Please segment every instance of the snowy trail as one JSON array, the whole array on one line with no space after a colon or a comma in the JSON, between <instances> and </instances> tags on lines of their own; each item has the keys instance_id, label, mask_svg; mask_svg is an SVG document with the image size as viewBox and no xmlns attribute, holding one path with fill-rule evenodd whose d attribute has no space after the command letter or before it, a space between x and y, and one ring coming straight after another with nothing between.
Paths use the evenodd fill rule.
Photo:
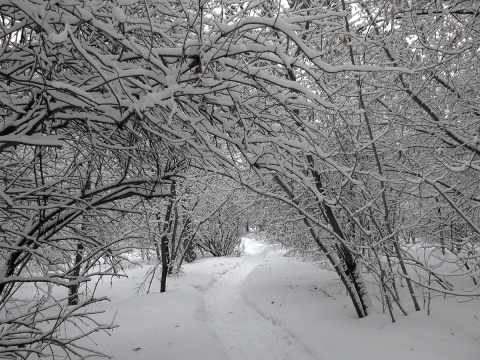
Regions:
<instances>
[{"instance_id":1,"label":"snowy trail","mask_svg":"<svg viewBox=\"0 0 480 360\"><path fill-rule=\"evenodd\" d=\"M296 359L309 360L318 358L305 348L303 344L296 339L280 324L275 324L274 321L265 317L246 302L242 292L244 282L250 272L256 267L262 263L268 248L252 241L249 245L247 240L247 251L241 261L232 269L219 277L207 290L204 296L205 307L207 314L207 318L211 323L230 360L256 360L261 359L284 360L292 360Z\"/></svg>"},{"instance_id":2,"label":"snowy trail","mask_svg":"<svg viewBox=\"0 0 480 360\"><path fill-rule=\"evenodd\" d=\"M100 282L96 296L110 296L113 301L91 306L89 310L96 312L106 310L95 319L108 325L112 320L120 326L110 333L101 332L83 341L82 345L112 356L117 360L322 360L326 359L345 360L374 360L387 358L391 360L479 360L480 346L480 310L476 301L457 303L457 299L432 299L434 305L432 314L412 311L408 317L397 316L397 322L393 324L387 314L374 314L358 321L348 296L339 287L339 280L333 272L327 271L314 262L303 259L285 257L283 252L262 244L245 236L245 254L239 258L207 258L185 265L185 276L176 276L169 279L167 292L133 295L149 267L128 269L129 277ZM317 289L326 289L330 295ZM406 301L409 295L404 292Z\"/></svg>"}]
</instances>

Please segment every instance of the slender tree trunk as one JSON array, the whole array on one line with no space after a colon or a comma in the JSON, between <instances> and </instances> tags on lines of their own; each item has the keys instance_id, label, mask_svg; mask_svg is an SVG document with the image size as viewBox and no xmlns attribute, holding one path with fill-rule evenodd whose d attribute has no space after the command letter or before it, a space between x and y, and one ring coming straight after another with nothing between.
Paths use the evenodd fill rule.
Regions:
<instances>
[{"instance_id":1,"label":"slender tree trunk","mask_svg":"<svg viewBox=\"0 0 480 360\"><path fill-rule=\"evenodd\" d=\"M155 239L154 238L155 253L156 251L157 260L160 261L162 260L161 251L161 246L159 242ZM160 217L158 213L157 215L157 221L161 220L160 219ZM161 234L161 229L160 232Z\"/></svg>"},{"instance_id":2,"label":"slender tree trunk","mask_svg":"<svg viewBox=\"0 0 480 360\"><path fill-rule=\"evenodd\" d=\"M368 293L365 288L360 270L351 251L343 244L334 249L324 243L315 232L313 226L308 219L304 217L303 220L311 235L314 240L330 262L339 276L347 291L352 301L358 317L362 318L368 315L371 302ZM343 234L331 208L327 205L322 203L328 218L332 221L330 224L335 234L343 239ZM295 203L296 201L293 193L287 185L279 178L275 175L275 180L291 200ZM316 186L322 186L318 174L314 174L316 178L317 182ZM309 163L314 160L310 156Z\"/></svg>"},{"instance_id":3,"label":"slender tree trunk","mask_svg":"<svg viewBox=\"0 0 480 360\"><path fill-rule=\"evenodd\" d=\"M75 259L74 267L71 275L75 278L79 276L81 271L81 264L83 260L84 246L82 242L78 241L76 246ZM80 285L78 282L69 286L69 290L68 305L77 305L79 300L79 295L78 293ZM87 178L85 183L84 190L85 191L91 190L90 172L87 173ZM83 220L81 227L82 233L86 230L86 226L85 221L86 217L84 215Z\"/></svg>"},{"instance_id":4,"label":"slender tree trunk","mask_svg":"<svg viewBox=\"0 0 480 360\"><path fill-rule=\"evenodd\" d=\"M160 292L162 293L166 291L166 286L167 278L169 270L169 255L168 242L169 244L168 238L165 234L163 237L162 235L161 246L161 256L162 266L161 283L161 287Z\"/></svg>"},{"instance_id":5,"label":"slender tree trunk","mask_svg":"<svg viewBox=\"0 0 480 360\"><path fill-rule=\"evenodd\" d=\"M177 232L179 219L178 218L178 209L177 204L175 201L174 208L173 231L172 230L171 241L171 253L168 270L168 274L170 275L173 273L174 263L176 258L177 250L176 252L176 247L180 246L180 242L179 240L177 245Z\"/></svg>"},{"instance_id":6,"label":"slender tree trunk","mask_svg":"<svg viewBox=\"0 0 480 360\"><path fill-rule=\"evenodd\" d=\"M77 277L80 275L81 267L81 263L83 259L84 246L82 242L78 241L76 250L75 259L75 265L73 270L71 274L73 277ZM68 305L77 305L79 300L79 295L78 293L80 284L76 283L69 286L69 290Z\"/></svg>"},{"instance_id":7,"label":"slender tree trunk","mask_svg":"<svg viewBox=\"0 0 480 360\"><path fill-rule=\"evenodd\" d=\"M166 292L166 286L167 278L169 271L170 263L169 246L169 242L168 235L170 231L172 223L171 219L172 215L172 211L174 203L174 199L175 189L175 182L171 182L170 191L171 197L168 203L167 208L165 215L163 228L161 232L160 256L162 264L161 287L160 292Z\"/></svg>"},{"instance_id":8,"label":"slender tree trunk","mask_svg":"<svg viewBox=\"0 0 480 360\"><path fill-rule=\"evenodd\" d=\"M382 164L380 160L376 146L375 140L363 96L362 89L362 82L359 77L357 77L358 99L359 109L364 110L363 116L366 124L372 148L377 169L381 177L383 177ZM416 311L420 311L420 309L406 268L403 259L398 242L394 240L393 244L395 252L406 280L413 303ZM380 179L380 186L382 190L381 196L384 209L384 222L389 235L393 234L390 222L388 202L386 197L387 189L384 181ZM350 39L348 39L348 43L350 58L352 65L356 65L352 47L350 44ZM345 16L345 25L347 33L350 33L348 18ZM409 89L405 85L402 74L398 74L399 78L406 89ZM393 63L393 59L386 47L384 49ZM346 10L345 1L342 0L342 6L344 11ZM378 29L375 25L374 27L378 32ZM362 7L367 10L366 7Z\"/></svg>"}]
</instances>

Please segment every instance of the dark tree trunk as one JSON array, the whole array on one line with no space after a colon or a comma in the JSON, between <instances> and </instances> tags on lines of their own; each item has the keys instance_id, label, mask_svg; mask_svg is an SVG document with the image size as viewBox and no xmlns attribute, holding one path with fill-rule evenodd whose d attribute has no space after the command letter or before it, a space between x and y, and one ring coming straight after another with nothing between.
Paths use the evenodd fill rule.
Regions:
<instances>
[{"instance_id":1,"label":"dark tree trunk","mask_svg":"<svg viewBox=\"0 0 480 360\"><path fill-rule=\"evenodd\" d=\"M180 245L180 241L179 240L177 245L177 232L179 220L178 215L178 210L177 205L175 202L174 207L175 207L173 223L173 229L171 239L171 255L169 260L168 273L170 275L173 273L174 263L176 259L176 247ZM171 201L174 202L174 200Z\"/></svg>"},{"instance_id":2,"label":"dark tree trunk","mask_svg":"<svg viewBox=\"0 0 480 360\"><path fill-rule=\"evenodd\" d=\"M311 235L314 240L333 266L345 287L351 299L359 319L368 315L369 306L368 294L364 286L360 271L353 255L349 249L343 245L337 246L333 249L329 248L315 232L312 225L308 219L304 216L303 220ZM326 203L321 204L325 212L325 217L332 227L333 232L342 239L344 239L343 234L331 208ZM285 183L280 178L275 177L276 182L285 192L293 202L295 202L293 193ZM318 174L312 170L313 174L316 179L316 185L319 189L323 188ZM313 161L313 159L307 157L308 161Z\"/></svg>"},{"instance_id":3,"label":"dark tree trunk","mask_svg":"<svg viewBox=\"0 0 480 360\"><path fill-rule=\"evenodd\" d=\"M81 264L83 260L84 248L84 244L79 240L77 243L76 249L74 266L73 270L71 274L74 279L79 277L81 269ZM79 299L79 295L78 293L80 284L77 282L69 286L69 290L68 305L78 305ZM88 173L84 188L84 192L91 189L91 183L89 174ZM81 227L82 233L86 229L85 222L85 216L83 216L84 221L82 223Z\"/></svg>"},{"instance_id":4,"label":"dark tree trunk","mask_svg":"<svg viewBox=\"0 0 480 360\"><path fill-rule=\"evenodd\" d=\"M81 265L83 258L84 245L80 241L77 243L77 247L75 257L75 266L71 274L73 277L77 277L80 275ZM80 286L79 282L69 286L69 290L68 305L78 305L79 297L78 291Z\"/></svg>"},{"instance_id":5,"label":"dark tree trunk","mask_svg":"<svg viewBox=\"0 0 480 360\"><path fill-rule=\"evenodd\" d=\"M162 238L161 243L161 254L162 268L161 283L161 287L160 292L162 293L166 291L166 286L167 278L169 270L169 259L168 238L165 234Z\"/></svg>"},{"instance_id":6,"label":"dark tree trunk","mask_svg":"<svg viewBox=\"0 0 480 360\"><path fill-rule=\"evenodd\" d=\"M170 263L169 244L168 234L169 234L172 224L171 218L172 216L172 211L174 203L175 191L175 182L171 182L170 191L171 196L166 210L164 221L164 225L161 234L160 255L162 264L161 287L160 292L166 292L166 283L169 272Z\"/></svg>"}]
</instances>

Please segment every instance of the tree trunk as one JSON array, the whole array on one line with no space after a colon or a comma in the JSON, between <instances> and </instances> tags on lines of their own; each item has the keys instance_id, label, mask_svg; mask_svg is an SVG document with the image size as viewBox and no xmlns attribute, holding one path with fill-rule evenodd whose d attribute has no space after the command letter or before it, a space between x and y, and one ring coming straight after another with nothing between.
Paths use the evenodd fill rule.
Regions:
<instances>
[{"instance_id":1,"label":"tree trunk","mask_svg":"<svg viewBox=\"0 0 480 360\"><path fill-rule=\"evenodd\" d=\"M82 242L78 240L75 255L75 261L73 270L71 274L75 280L80 274L81 268L81 264L83 260L84 246ZM69 290L68 305L78 305L79 299L79 295L78 293L80 285L78 282L69 286ZM84 192L92 189L91 188L90 174L88 171L84 187ZM86 230L85 219L87 218L83 215L83 220L81 226L82 234Z\"/></svg>"},{"instance_id":2,"label":"tree trunk","mask_svg":"<svg viewBox=\"0 0 480 360\"><path fill-rule=\"evenodd\" d=\"M170 191L171 196L169 201L167 207L165 215L163 228L161 232L160 256L162 264L161 287L160 292L166 292L166 284L167 278L169 271L170 261L169 246L169 242L168 235L170 231L172 223L171 219L172 215L172 211L174 203L175 191L175 182L171 182Z\"/></svg>"},{"instance_id":3,"label":"tree trunk","mask_svg":"<svg viewBox=\"0 0 480 360\"><path fill-rule=\"evenodd\" d=\"M162 236L161 245L161 254L162 268L161 283L161 287L160 292L162 293L166 291L166 283L169 270L169 258L168 239L167 235L163 235L165 236Z\"/></svg>"},{"instance_id":4,"label":"tree trunk","mask_svg":"<svg viewBox=\"0 0 480 360\"><path fill-rule=\"evenodd\" d=\"M174 264L176 257L177 252L176 249L177 246L180 246L180 242L179 240L177 245L177 232L179 220L177 203L175 201L174 207L175 209L174 214L173 225L173 229L171 237L171 255L169 260L168 273L170 276L173 272ZM174 201L176 200L171 200Z\"/></svg>"},{"instance_id":5,"label":"tree trunk","mask_svg":"<svg viewBox=\"0 0 480 360\"><path fill-rule=\"evenodd\" d=\"M371 302L368 293L365 288L362 275L354 256L348 248L342 244L334 249L324 243L315 232L313 226L305 216L303 220L311 235L314 240L335 269L346 289L352 301L358 317L362 318L368 315ZM343 234L331 208L326 203L321 204L324 209L333 231L333 233L343 239ZM278 176L275 176L275 180L279 186L283 189L292 202L296 202L293 192L290 189ZM311 170L316 180L316 186L320 188L322 187L318 173ZM307 157L309 164L314 159L308 156Z\"/></svg>"},{"instance_id":6,"label":"tree trunk","mask_svg":"<svg viewBox=\"0 0 480 360\"><path fill-rule=\"evenodd\" d=\"M74 277L78 277L80 275L81 265L83 258L84 245L78 240L76 249L75 260L75 266L71 275ZM79 282L69 286L69 290L68 305L78 305L79 297L78 291L80 286Z\"/></svg>"}]
</instances>

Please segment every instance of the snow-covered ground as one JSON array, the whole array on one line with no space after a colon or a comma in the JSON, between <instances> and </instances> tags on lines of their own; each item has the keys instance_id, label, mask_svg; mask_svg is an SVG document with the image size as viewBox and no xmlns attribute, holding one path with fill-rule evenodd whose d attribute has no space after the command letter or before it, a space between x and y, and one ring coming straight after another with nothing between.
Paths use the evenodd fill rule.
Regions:
<instances>
[{"instance_id":1,"label":"snow-covered ground","mask_svg":"<svg viewBox=\"0 0 480 360\"><path fill-rule=\"evenodd\" d=\"M361 360L389 359L430 360L480 360L480 304L476 301L457 303L455 299L434 298L432 302L432 313L429 317L426 312L414 313L406 300L404 306L410 309L408 317L396 313L396 323L392 324L388 315L376 314L360 320L356 318L353 307L332 272L324 269L317 263L284 256L283 251L258 243L251 237L245 237L245 254L239 258L206 258L184 266L184 275L169 278L167 293L158 294L158 282L154 284L156 293L135 295L135 288L146 272L147 268L135 268L128 272L129 278L100 283L97 294L109 296L113 301L95 306L106 311L101 315L106 322L115 317L114 322L120 326L109 335L105 333L97 334L89 345L118 359L125 360L193 359L206 360L290 359Z\"/></svg>"}]
</instances>

